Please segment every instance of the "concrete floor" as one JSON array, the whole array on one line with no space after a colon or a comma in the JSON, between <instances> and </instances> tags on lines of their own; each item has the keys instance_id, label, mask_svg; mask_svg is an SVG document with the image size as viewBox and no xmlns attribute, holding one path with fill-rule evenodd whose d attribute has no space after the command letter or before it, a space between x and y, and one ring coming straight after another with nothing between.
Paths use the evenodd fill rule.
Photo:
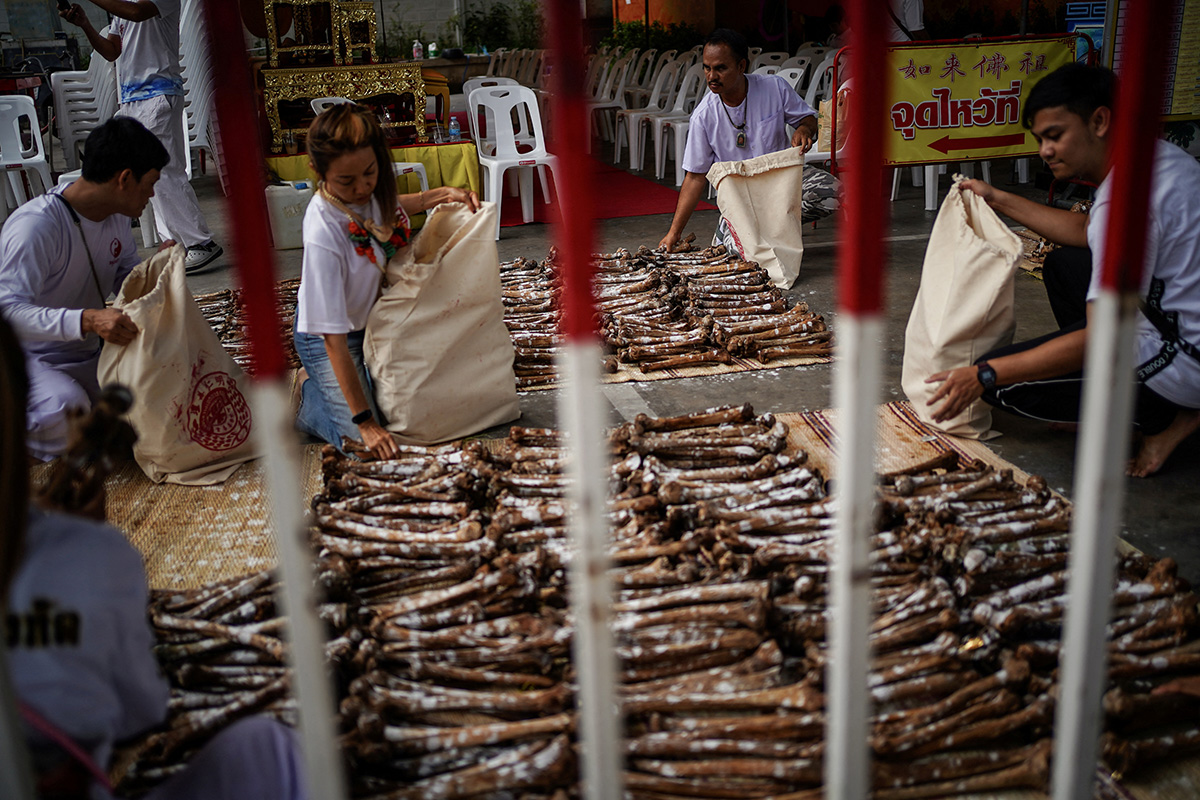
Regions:
<instances>
[{"instance_id":1,"label":"concrete floor","mask_svg":"<svg viewBox=\"0 0 1200 800\"><path fill-rule=\"evenodd\" d=\"M762 371L715 377L607 385L602 388L614 423L639 413L671 415L727 403L751 402L758 411L786 412L830 408L832 365ZM1125 479L1126 505L1122 535L1131 543L1154 557L1172 556L1179 562L1181 575L1200 582L1200 437L1194 436L1177 451L1160 474L1149 479ZM905 326L919 283L926 244L936 213L923 210L923 190L911 186L904 180L899 200L893 203L887 231L890 253L887 271L887 320L881 346L884 366L882 402L903 398L900 381ZM1046 425L996 412L993 426L1004 435L989 444L1003 457L1031 473L1043 475L1052 487L1070 497L1073 492L1076 435L1048 430ZM792 299L803 299L838 329L834 279L839 223L832 217L806 229L804 258L800 279L790 292ZM216 239L226 246L227 254L202 273L189 277L189 283L197 294L233 285L231 243L219 186L211 172L193 182ZM669 214L598 221L596 248L599 252L656 244L670 224ZM1016 279L1017 341L1056 329L1041 282L1020 273ZM547 225L536 224L504 228L498 249L501 260L545 257L553 230ZM522 425L556 425L557 391L522 394ZM994 183L1039 199L1044 194L1030 185L1017 186L1008 179L1010 161L993 164ZM277 251L280 277L299 276L301 250ZM717 211L695 213L689 228L705 241L716 227ZM611 158L611 148L601 147L596 155ZM949 177L941 176L942 193L949 187ZM652 171L640 174L653 180Z\"/></svg>"}]
</instances>

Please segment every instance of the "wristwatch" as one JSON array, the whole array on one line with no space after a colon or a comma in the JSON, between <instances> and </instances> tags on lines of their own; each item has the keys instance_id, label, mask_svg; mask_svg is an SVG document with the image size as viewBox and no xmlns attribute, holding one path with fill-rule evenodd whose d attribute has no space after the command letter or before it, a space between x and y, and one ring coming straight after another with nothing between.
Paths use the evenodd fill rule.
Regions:
<instances>
[{"instance_id":1,"label":"wristwatch","mask_svg":"<svg viewBox=\"0 0 1200 800\"><path fill-rule=\"evenodd\" d=\"M988 362L984 361L977 364L977 378L986 392L995 389L997 377L995 370Z\"/></svg>"},{"instance_id":2,"label":"wristwatch","mask_svg":"<svg viewBox=\"0 0 1200 800\"><path fill-rule=\"evenodd\" d=\"M372 409L368 408L352 416L352 423L356 425L360 425L373 418L373 414Z\"/></svg>"}]
</instances>

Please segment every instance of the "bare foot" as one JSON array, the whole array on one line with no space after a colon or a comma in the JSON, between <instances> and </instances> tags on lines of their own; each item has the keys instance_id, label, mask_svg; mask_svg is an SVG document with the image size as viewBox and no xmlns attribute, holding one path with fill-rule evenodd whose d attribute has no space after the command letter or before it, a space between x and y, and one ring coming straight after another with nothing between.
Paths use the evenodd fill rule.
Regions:
<instances>
[{"instance_id":1,"label":"bare foot","mask_svg":"<svg viewBox=\"0 0 1200 800\"><path fill-rule=\"evenodd\" d=\"M1177 446L1193 433L1200 428L1200 409L1186 409L1178 412L1175 418L1166 430L1154 435L1143 436L1140 448L1127 465L1126 474L1135 477L1146 477L1158 471Z\"/></svg>"}]
</instances>

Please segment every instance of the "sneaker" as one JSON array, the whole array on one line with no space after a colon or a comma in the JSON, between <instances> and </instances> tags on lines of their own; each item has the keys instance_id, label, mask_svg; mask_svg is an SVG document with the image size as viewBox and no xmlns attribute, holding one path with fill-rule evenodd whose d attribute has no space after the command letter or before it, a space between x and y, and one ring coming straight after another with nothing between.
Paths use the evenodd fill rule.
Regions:
<instances>
[{"instance_id":1,"label":"sneaker","mask_svg":"<svg viewBox=\"0 0 1200 800\"><path fill-rule=\"evenodd\" d=\"M205 267L223 254L223 248L214 242L209 240L209 243L188 247L185 259L185 272L192 272Z\"/></svg>"}]
</instances>

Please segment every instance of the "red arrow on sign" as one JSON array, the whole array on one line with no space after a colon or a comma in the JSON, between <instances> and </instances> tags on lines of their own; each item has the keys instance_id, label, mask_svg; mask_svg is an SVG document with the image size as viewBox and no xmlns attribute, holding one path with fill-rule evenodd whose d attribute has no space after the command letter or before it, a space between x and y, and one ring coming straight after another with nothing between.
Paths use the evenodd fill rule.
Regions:
<instances>
[{"instance_id":1,"label":"red arrow on sign","mask_svg":"<svg viewBox=\"0 0 1200 800\"><path fill-rule=\"evenodd\" d=\"M929 147L946 155L951 150L969 150L1019 145L1025 142L1025 133L978 137L952 138L948 135L928 145Z\"/></svg>"}]
</instances>

